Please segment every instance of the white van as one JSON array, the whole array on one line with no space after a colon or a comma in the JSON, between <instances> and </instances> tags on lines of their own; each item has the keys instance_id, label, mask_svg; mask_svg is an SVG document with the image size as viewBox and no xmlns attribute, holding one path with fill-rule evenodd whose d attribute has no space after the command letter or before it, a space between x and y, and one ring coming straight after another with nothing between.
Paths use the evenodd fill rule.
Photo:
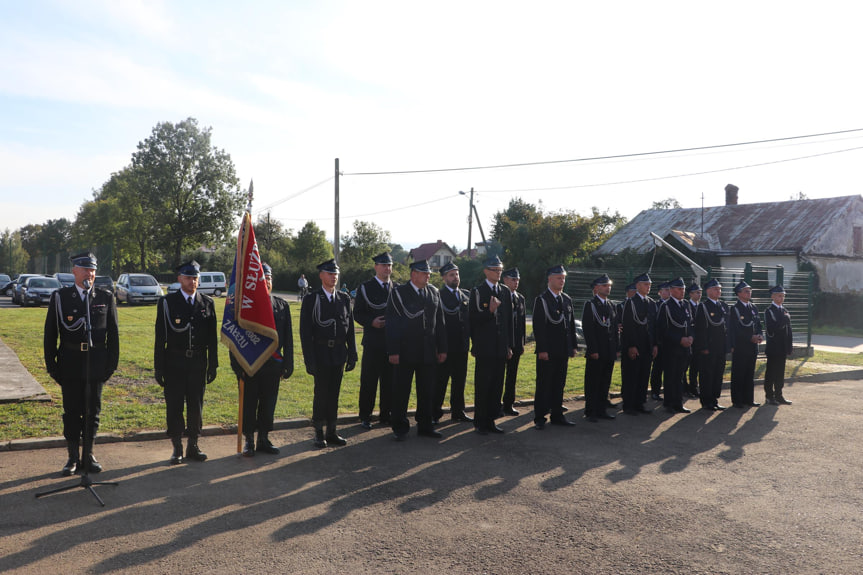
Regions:
<instances>
[{"instance_id":1,"label":"white van","mask_svg":"<svg viewBox=\"0 0 863 575\"><path fill-rule=\"evenodd\" d=\"M220 272L210 272L200 271L198 281L198 291L204 294L212 295L216 297L222 296L226 293L227 289L226 279L224 273ZM179 290L180 286L179 281L169 285L168 289L168 293L172 293Z\"/></svg>"}]
</instances>

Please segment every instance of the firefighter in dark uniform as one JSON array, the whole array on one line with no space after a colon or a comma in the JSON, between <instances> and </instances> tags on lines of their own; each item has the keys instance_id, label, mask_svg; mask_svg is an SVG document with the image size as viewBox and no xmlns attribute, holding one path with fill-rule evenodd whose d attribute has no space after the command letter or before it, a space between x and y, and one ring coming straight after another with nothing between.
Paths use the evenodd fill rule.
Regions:
<instances>
[{"instance_id":1,"label":"firefighter in dark uniform","mask_svg":"<svg viewBox=\"0 0 863 575\"><path fill-rule=\"evenodd\" d=\"M550 421L552 425L572 426L576 424L564 418L562 407L569 358L575 357L578 347L571 298L563 292L566 279L566 269L561 265L547 269L547 288L535 300L533 318L533 331L536 343L536 380L534 404L534 423L537 430L545 429L546 415L550 414Z\"/></svg>"},{"instance_id":2,"label":"firefighter in dark uniform","mask_svg":"<svg viewBox=\"0 0 863 575\"><path fill-rule=\"evenodd\" d=\"M357 360L354 324L350 295L336 290L340 270L334 259L318 264L319 277L322 283L321 288L314 290L303 299L300 320L300 335L306 371L314 377L313 424L315 431L314 445L319 448L330 446L343 446L347 441L337 434L338 399L344 372L354 370ZM326 437L323 430L325 424L327 428Z\"/></svg>"},{"instance_id":3,"label":"firefighter in dark uniform","mask_svg":"<svg viewBox=\"0 0 863 575\"><path fill-rule=\"evenodd\" d=\"M406 438L410 428L407 411L413 380L416 375L416 388L417 406L415 418L418 426L418 435L436 438L443 436L433 428L432 416L436 378L436 366L447 360L447 335L438 290L428 283L431 271L426 260L418 260L410 264L410 281L395 288L387 306L386 315L386 338L389 361L395 367L392 408L392 427L396 440L402 441Z\"/></svg>"},{"instance_id":4,"label":"firefighter in dark uniform","mask_svg":"<svg viewBox=\"0 0 863 575\"><path fill-rule=\"evenodd\" d=\"M586 343L584 383L585 395L585 417L593 423L600 419L614 419L615 416L606 412L609 390L615 362L618 356L619 342L619 333L616 315L616 307L608 298L613 283L608 275L604 274L592 281L594 296L585 303L581 320Z\"/></svg>"},{"instance_id":5,"label":"firefighter in dark uniform","mask_svg":"<svg viewBox=\"0 0 863 575\"><path fill-rule=\"evenodd\" d=\"M754 401L754 374L759 344L763 342L763 335L761 322L758 310L751 300L751 288L745 281L741 281L733 288L739 300L731 307L728 325L728 343L732 356L731 379L730 388L733 407L742 408L749 406L757 407L761 404Z\"/></svg>"},{"instance_id":6,"label":"firefighter in dark uniform","mask_svg":"<svg viewBox=\"0 0 863 575\"><path fill-rule=\"evenodd\" d=\"M494 424L500 408L500 400L503 389L506 362L512 355L511 345L512 337L512 302L510 289L499 283L504 265L496 255L485 260L483 271L486 279L471 290L469 309L470 332L472 343L471 353L475 358L475 405L474 426L478 434L503 433L504 429Z\"/></svg>"},{"instance_id":7,"label":"firefighter in dark uniform","mask_svg":"<svg viewBox=\"0 0 863 575\"><path fill-rule=\"evenodd\" d=\"M772 303L765 311L766 345L765 354L767 358L764 385L766 402L775 405L790 405L792 402L783 396L783 391L786 359L792 354L792 331L790 314L783 305L785 298L785 291L783 285L778 285L770 289Z\"/></svg>"},{"instance_id":8,"label":"firefighter in dark uniform","mask_svg":"<svg viewBox=\"0 0 863 575\"><path fill-rule=\"evenodd\" d=\"M261 265L265 276L273 310L275 327L278 335L278 346L271 356L252 377L244 372L242 368L231 353L231 366L237 377L243 379L243 432L245 442L242 453L244 457L253 457L256 451L271 454L278 454L280 450L273 445L268 436L274 426L274 414L278 398L280 379L287 379L292 375L294 368L292 320L288 303L283 299L272 294L272 267L265 263ZM254 436L256 429L258 433L257 444Z\"/></svg>"},{"instance_id":9,"label":"firefighter in dark uniform","mask_svg":"<svg viewBox=\"0 0 863 575\"><path fill-rule=\"evenodd\" d=\"M657 337L655 340L657 347L657 353L654 355L650 376L651 399L658 401L662 401L663 381L663 364L662 353L663 351L661 338ZM652 312L654 319L658 316L660 306L669 298L669 285L667 281L659 285L658 292L658 299L654 300L654 304Z\"/></svg>"},{"instance_id":10,"label":"firefighter in dark uniform","mask_svg":"<svg viewBox=\"0 0 863 575\"><path fill-rule=\"evenodd\" d=\"M373 257L375 276L360 285L356 292L353 311L355 321L364 327L362 340L363 352L361 364L359 399L359 415L363 429L372 429L371 419L379 386L380 388L379 418L382 425L390 424L390 412L393 368L389 363L386 350L385 327L385 313L388 297L394 286L390 278L394 261L388 251Z\"/></svg>"},{"instance_id":11,"label":"firefighter in dark uniform","mask_svg":"<svg viewBox=\"0 0 863 575\"><path fill-rule=\"evenodd\" d=\"M636 292L625 302L621 314L621 366L622 384L621 391L623 412L628 415L649 414L652 410L645 407L652 362L657 353L657 347L655 343L655 328L654 301L649 295L651 287L651 280L648 274L643 274L634 279Z\"/></svg>"},{"instance_id":12,"label":"firefighter in dark uniform","mask_svg":"<svg viewBox=\"0 0 863 575\"><path fill-rule=\"evenodd\" d=\"M711 279L703 286L707 296L698 303L695 315L695 338L693 344L693 355L698 357L697 361L693 359L699 370L699 386L701 409L709 411L720 411L726 408L717 402L720 396L726 363L727 345L727 325L729 314L727 305L721 301L721 284L715 279Z\"/></svg>"},{"instance_id":13,"label":"firefighter in dark uniform","mask_svg":"<svg viewBox=\"0 0 863 575\"><path fill-rule=\"evenodd\" d=\"M158 302L155 326L154 377L158 384L163 387L166 406L167 434L172 441L173 449L170 464L183 463L183 453L181 439L184 431L188 438L185 458L204 462L208 457L199 449L198 440L202 430L202 410L205 387L216 379L218 364L217 333L217 320L214 302L212 298L197 291L200 268L198 263L193 260L181 265L176 269L180 286L178 291L162 297ZM184 407L186 411L185 423L183 417Z\"/></svg>"},{"instance_id":14,"label":"firefighter in dark uniform","mask_svg":"<svg viewBox=\"0 0 863 575\"><path fill-rule=\"evenodd\" d=\"M699 388L699 372L697 363L699 358L699 354L691 353L689 359L689 364L684 372L683 376L684 394L692 398L696 398L700 397ZM689 297L687 301L690 307L690 313L694 324L697 307L702 297L702 288L697 282L690 285L687 289Z\"/></svg>"},{"instance_id":15,"label":"firefighter in dark uniform","mask_svg":"<svg viewBox=\"0 0 863 575\"><path fill-rule=\"evenodd\" d=\"M444 314L447 339L447 360L437 365L437 369L433 415L434 421L439 421L443 415L443 406L449 381L450 393L451 420L471 423L473 419L465 413L465 389L470 341L468 311L470 295L467 290L460 288L460 278L458 266L448 261L439 271L445 285L439 291L441 306Z\"/></svg>"},{"instance_id":16,"label":"firefighter in dark uniform","mask_svg":"<svg viewBox=\"0 0 863 575\"><path fill-rule=\"evenodd\" d=\"M63 407L63 432L68 451L68 459L62 470L62 476L70 476L84 467L86 471L97 473L103 469L91 451L100 421L102 387L118 367L119 347L117 313L112 293L93 286L98 261L92 253L82 253L71 257L75 285L57 290L50 298L44 329L44 358L48 374L61 386ZM91 326L90 338L87 333L87 321ZM83 441L84 451L79 456L79 448ZM89 402L87 402L87 384L89 380Z\"/></svg>"},{"instance_id":17,"label":"firefighter in dark uniform","mask_svg":"<svg viewBox=\"0 0 863 575\"><path fill-rule=\"evenodd\" d=\"M663 402L666 411L673 413L690 413L689 409L683 406L683 375L688 364L694 337L694 333L690 305L684 299L686 285L682 278L678 278L668 283L670 290L670 297L660 305L656 322L657 338L661 342L663 367L664 397Z\"/></svg>"},{"instance_id":18,"label":"firefighter in dark uniform","mask_svg":"<svg viewBox=\"0 0 863 575\"><path fill-rule=\"evenodd\" d=\"M524 295L517 291L520 281L520 274L517 267L503 272L502 277L503 283L510 289L512 296L512 315L513 319L512 342L511 346L512 352L511 358L507 360L506 366L502 407L498 417L506 415L515 416L520 413L513 407L516 396L516 383L520 360L524 352L526 336L526 304Z\"/></svg>"}]
</instances>

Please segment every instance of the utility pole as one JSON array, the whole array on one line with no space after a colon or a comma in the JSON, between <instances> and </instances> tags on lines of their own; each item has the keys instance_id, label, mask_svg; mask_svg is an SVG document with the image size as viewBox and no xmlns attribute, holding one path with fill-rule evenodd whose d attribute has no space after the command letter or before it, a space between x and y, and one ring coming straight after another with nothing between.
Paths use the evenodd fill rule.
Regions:
<instances>
[{"instance_id":1,"label":"utility pole","mask_svg":"<svg viewBox=\"0 0 863 575\"><path fill-rule=\"evenodd\" d=\"M339 159L335 158L335 184L334 213L334 234L333 247L334 259L338 264L339 256L339 198Z\"/></svg>"},{"instance_id":2,"label":"utility pole","mask_svg":"<svg viewBox=\"0 0 863 575\"><path fill-rule=\"evenodd\" d=\"M473 215L475 210L473 202L474 194L474 188L472 187L470 191L469 200L468 229L467 251L467 255L468 259L472 259L472 229ZM460 191L459 194L462 195L467 195L464 191Z\"/></svg>"}]
</instances>

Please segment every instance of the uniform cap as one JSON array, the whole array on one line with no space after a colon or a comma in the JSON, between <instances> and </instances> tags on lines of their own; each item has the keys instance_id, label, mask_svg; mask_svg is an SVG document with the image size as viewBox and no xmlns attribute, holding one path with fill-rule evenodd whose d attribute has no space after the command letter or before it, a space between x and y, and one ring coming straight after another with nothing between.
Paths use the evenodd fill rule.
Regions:
<instances>
[{"instance_id":1,"label":"uniform cap","mask_svg":"<svg viewBox=\"0 0 863 575\"><path fill-rule=\"evenodd\" d=\"M520 273L517 267L515 267L504 271L502 274L503 277L507 277L516 279L520 279Z\"/></svg>"},{"instance_id":2,"label":"uniform cap","mask_svg":"<svg viewBox=\"0 0 863 575\"><path fill-rule=\"evenodd\" d=\"M193 259L178 266L175 270L179 275L191 277L198 277L200 270L200 264Z\"/></svg>"},{"instance_id":3,"label":"uniform cap","mask_svg":"<svg viewBox=\"0 0 863 575\"><path fill-rule=\"evenodd\" d=\"M668 281L667 287L672 288L686 288L686 284L682 278L678 277L678 278L674 279L669 282Z\"/></svg>"},{"instance_id":4,"label":"uniform cap","mask_svg":"<svg viewBox=\"0 0 863 575\"><path fill-rule=\"evenodd\" d=\"M722 287L720 283L717 279L713 278L704 284L704 290L714 287Z\"/></svg>"},{"instance_id":5,"label":"uniform cap","mask_svg":"<svg viewBox=\"0 0 863 575\"><path fill-rule=\"evenodd\" d=\"M265 276L270 277L272 277L273 273L272 267L266 263L263 263L262 266L263 271Z\"/></svg>"},{"instance_id":6,"label":"uniform cap","mask_svg":"<svg viewBox=\"0 0 863 575\"><path fill-rule=\"evenodd\" d=\"M736 294L747 288L751 288L751 286L744 281L741 280L734 288L734 293Z\"/></svg>"},{"instance_id":7,"label":"uniform cap","mask_svg":"<svg viewBox=\"0 0 863 575\"><path fill-rule=\"evenodd\" d=\"M780 284L773 287L768 292L772 294L777 293L785 293L785 291L784 287Z\"/></svg>"},{"instance_id":8,"label":"uniform cap","mask_svg":"<svg viewBox=\"0 0 863 575\"><path fill-rule=\"evenodd\" d=\"M439 270L440 275L442 276L446 274L451 271L459 269L457 265L456 265L450 261L443 265Z\"/></svg>"},{"instance_id":9,"label":"uniform cap","mask_svg":"<svg viewBox=\"0 0 863 575\"><path fill-rule=\"evenodd\" d=\"M94 254L88 252L84 252L79 254L71 256L70 259L74 267L80 267L90 269L97 269L97 259Z\"/></svg>"},{"instance_id":10,"label":"uniform cap","mask_svg":"<svg viewBox=\"0 0 863 575\"><path fill-rule=\"evenodd\" d=\"M592 280L591 285L593 287L603 285L609 285L613 283L607 274L603 274L603 275L596 278Z\"/></svg>"},{"instance_id":11,"label":"uniform cap","mask_svg":"<svg viewBox=\"0 0 863 575\"><path fill-rule=\"evenodd\" d=\"M562 275L560 274L566 275L566 271L563 265L556 265L548 268L546 273L547 277L553 275Z\"/></svg>"},{"instance_id":12,"label":"uniform cap","mask_svg":"<svg viewBox=\"0 0 863 575\"><path fill-rule=\"evenodd\" d=\"M330 259L317 265L318 271L322 271L332 273L339 273L340 269L334 259Z\"/></svg>"},{"instance_id":13,"label":"uniform cap","mask_svg":"<svg viewBox=\"0 0 863 575\"><path fill-rule=\"evenodd\" d=\"M485 268L503 268L503 264L499 257L497 255L486 258L483 264Z\"/></svg>"},{"instance_id":14,"label":"uniform cap","mask_svg":"<svg viewBox=\"0 0 863 575\"><path fill-rule=\"evenodd\" d=\"M415 261L410 264L410 271L416 271L430 274L431 270L426 259Z\"/></svg>"},{"instance_id":15,"label":"uniform cap","mask_svg":"<svg viewBox=\"0 0 863 575\"><path fill-rule=\"evenodd\" d=\"M388 265L394 264L390 252L384 252L372 258L375 264L381 264Z\"/></svg>"}]
</instances>

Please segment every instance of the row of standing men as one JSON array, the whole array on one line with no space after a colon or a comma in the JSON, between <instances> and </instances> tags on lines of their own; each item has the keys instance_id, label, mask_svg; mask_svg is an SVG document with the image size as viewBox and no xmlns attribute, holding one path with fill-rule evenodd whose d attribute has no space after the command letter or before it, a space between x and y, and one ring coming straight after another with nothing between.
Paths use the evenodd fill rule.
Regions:
<instances>
[{"instance_id":1,"label":"row of standing men","mask_svg":"<svg viewBox=\"0 0 863 575\"><path fill-rule=\"evenodd\" d=\"M362 427L370 430L376 397L380 389L379 422L391 426L396 440L406 439L410 425L406 412L414 379L417 391L416 418L419 436L442 437L433 427L444 415L443 404L449 386L452 420L472 423L478 434L504 433L494 420L519 413L514 409L516 377L526 335L526 299L518 291L519 269L506 270L497 256L484 261L485 280L469 291L460 287L459 269L451 262L439 270L445 285L440 291L428 283L431 271L426 260L411 263L410 280L398 286L391 281L392 259L388 252L374 258L375 276L360 286L353 304L349 295L337 290L339 269L333 259L318 265L321 287L302 298L300 336L306 371L314 377L313 421L316 447L345 445L337 430L338 401L343 373L354 369L358 361L354 332L354 319L364 327L359 406ZM757 309L749 301L752 289L743 282L734 287L739 299L731 309L720 300L721 286L714 280L706 284L708 299L691 307L682 300L685 285L681 278L667 284L672 297L656 303L648 296L652 282L646 274L636 279L623 303L615 304L608 299L612 283L606 274L592 281L594 297L585 303L581 318L586 342L585 415L590 421L613 418L608 393L615 360L621 354L623 413L646 413L647 387L652 373L664 372L664 406L670 411L683 413L683 374L688 364L697 366L702 409L724 409L718 402L727 351L732 352L732 402L737 406L756 405L752 395L755 355L763 334ZM92 451L101 409L101 388L117 367L119 354L116 306L108 292L91 287L97 264L92 253L71 257L77 285L57 291L49 305L44 334L46 368L63 390L64 432L70 454L62 475L72 475L83 466L92 473L102 470ZM172 442L171 464L183 463L182 436L188 436L185 458L202 461L208 457L198 448L205 386L215 379L218 365L216 308L212 299L196 291L200 266L192 260L177 267L180 290L159 300L155 326L154 377L164 389L168 435ZM541 430L548 424L570 426L575 424L564 417L563 395L568 363L578 350L572 301L563 291L567 274L563 265L547 269L547 288L534 300L533 329L536 345L535 428ZM280 347L254 377L247 375L232 357L232 370L244 380L243 455L279 452L269 440L280 381L293 373L292 319L286 301L271 295ZM790 315L782 306L783 288L772 288L773 306L765 312L768 339L765 389L767 401L789 404L782 394L785 358L791 351ZM464 410L468 352L475 356L475 410L473 419ZM273 269L263 265L270 291ZM87 373L91 384L87 409L85 403Z\"/></svg>"}]
</instances>

